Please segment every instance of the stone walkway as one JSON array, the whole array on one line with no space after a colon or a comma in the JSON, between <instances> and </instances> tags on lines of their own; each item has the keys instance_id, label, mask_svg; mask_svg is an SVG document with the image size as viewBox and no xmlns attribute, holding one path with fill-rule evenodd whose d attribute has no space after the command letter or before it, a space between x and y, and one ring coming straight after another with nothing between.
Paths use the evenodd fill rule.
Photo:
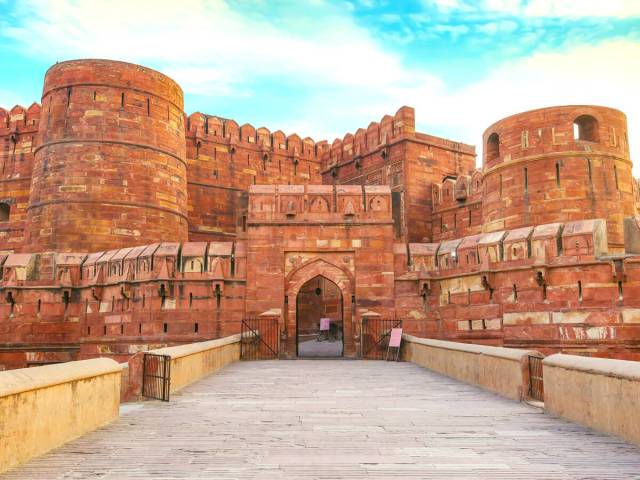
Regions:
<instances>
[{"instance_id":1,"label":"stone walkway","mask_svg":"<svg viewBox=\"0 0 640 480\"><path fill-rule=\"evenodd\" d=\"M546 415L534 407L509 401L410 364L341 360L238 362L173 396L171 403L150 402L130 407L117 422L85 436L0 478L7 479L250 479L307 478L320 479L348 478L549 479L640 479L640 449L615 438L603 435Z\"/></svg>"}]
</instances>

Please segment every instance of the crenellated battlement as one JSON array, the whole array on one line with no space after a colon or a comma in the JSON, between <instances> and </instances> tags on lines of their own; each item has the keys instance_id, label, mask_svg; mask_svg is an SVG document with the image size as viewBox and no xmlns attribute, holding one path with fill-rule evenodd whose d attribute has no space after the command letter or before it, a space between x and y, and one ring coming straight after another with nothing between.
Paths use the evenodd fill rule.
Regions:
<instances>
[{"instance_id":1,"label":"crenellated battlement","mask_svg":"<svg viewBox=\"0 0 640 480\"><path fill-rule=\"evenodd\" d=\"M360 327L368 318L401 319L406 332L421 336L536 348L546 352L570 349L589 354L640 359L640 183L632 175L624 113L598 106L558 106L521 113L495 123L485 131L483 169L476 168L476 147L416 131L415 110L408 106L330 142L198 112L185 115L180 85L158 72L141 66L110 60L77 60L55 64L46 74L41 103L0 110L0 343L0 369L102 356L125 360L132 354L155 346L205 340L239 332L241 319L265 313L279 319L279 337L286 356L296 355L298 332L313 332L314 302L334 283L326 316L342 314L345 356L357 356L367 341Z\"/></svg>"},{"instance_id":2,"label":"crenellated battlement","mask_svg":"<svg viewBox=\"0 0 640 480\"><path fill-rule=\"evenodd\" d=\"M357 130L355 134L348 133L341 139L335 139L329 148L319 155L322 165L323 173L357 160L369 154L382 150L395 140L405 136L412 136L415 132L415 112L413 108L404 105L393 116L387 115L383 116L380 122L371 122L366 129L361 128Z\"/></svg>"},{"instance_id":3,"label":"crenellated battlement","mask_svg":"<svg viewBox=\"0 0 640 480\"><path fill-rule=\"evenodd\" d=\"M243 279L247 271L243 255L236 248L236 242L189 242L181 243L164 242L155 244L91 253L61 253L49 252L0 254L1 287L7 289L18 287L33 287L37 286L86 288L149 281L174 280L223 280L227 278Z\"/></svg>"},{"instance_id":4,"label":"crenellated battlement","mask_svg":"<svg viewBox=\"0 0 640 480\"><path fill-rule=\"evenodd\" d=\"M231 148L235 147L250 148L267 154L274 153L287 155L315 162L318 155L316 143L311 137L302 138L296 133L287 135L279 129L272 133L266 126L257 128L247 122L241 126L233 120L196 112L188 116L186 120L187 127L186 136L194 141L208 141L227 145Z\"/></svg>"},{"instance_id":5,"label":"crenellated battlement","mask_svg":"<svg viewBox=\"0 0 640 480\"><path fill-rule=\"evenodd\" d=\"M7 129L12 132L17 132L37 130L39 125L41 110L41 105L35 101L32 105L27 108L20 105L16 105L8 111L1 107L0 108L0 135L2 135L4 130Z\"/></svg>"},{"instance_id":6,"label":"crenellated battlement","mask_svg":"<svg viewBox=\"0 0 640 480\"><path fill-rule=\"evenodd\" d=\"M511 230L478 234L461 238L428 244L412 243L408 245L409 259L409 271L428 273L435 276L463 274L501 268L544 265L573 264L600 260L608 254L606 230L606 221L601 219L592 219L572 222L532 226Z\"/></svg>"}]
</instances>

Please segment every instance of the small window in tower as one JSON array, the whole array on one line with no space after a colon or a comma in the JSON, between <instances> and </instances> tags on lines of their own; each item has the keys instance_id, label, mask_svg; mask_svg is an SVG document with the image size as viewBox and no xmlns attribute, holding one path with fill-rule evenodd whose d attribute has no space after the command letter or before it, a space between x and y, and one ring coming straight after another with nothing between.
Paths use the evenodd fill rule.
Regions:
<instances>
[{"instance_id":1,"label":"small window in tower","mask_svg":"<svg viewBox=\"0 0 640 480\"><path fill-rule=\"evenodd\" d=\"M9 221L10 217L10 205L7 203L0 203L0 221L4 222L5 221Z\"/></svg>"},{"instance_id":2,"label":"small window in tower","mask_svg":"<svg viewBox=\"0 0 640 480\"><path fill-rule=\"evenodd\" d=\"M486 157L487 161L491 161L498 158L500 156L499 137L497 133L493 133L487 138L486 153Z\"/></svg>"},{"instance_id":3,"label":"small window in tower","mask_svg":"<svg viewBox=\"0 0 640 480\"><path fill-rule=\"evenodd\" d=\"M555 166L556 172L556 186L559 188L561 184L560 181L560 163L558 162L557 161Z\"/></svg>"},{"instance_id":4,"label":"small window in tower","mask_svg":"<svg viewBox=\"0 0 640 480\"><path fill-rule=\"evenodd\" d=\"M582 115L574 120L574 139L580 141L599 142L598 122L595 118L589 115Z\"/></svg>"}]
</instances>

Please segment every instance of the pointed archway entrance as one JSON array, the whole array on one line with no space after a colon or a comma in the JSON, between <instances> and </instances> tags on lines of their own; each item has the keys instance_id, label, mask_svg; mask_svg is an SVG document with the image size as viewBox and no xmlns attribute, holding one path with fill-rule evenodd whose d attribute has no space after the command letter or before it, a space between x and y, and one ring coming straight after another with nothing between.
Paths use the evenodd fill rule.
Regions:
<instances>
[{"instance_id":1,"label":"pointed archway entrance","mask_svg":"<svg viewBox=\"0 0 640 480\"><path fill-rule=\"evenodd\" d=\"M343 353L343 318L342 314L343 304L342 294L339 288L335 283L323 276L319 275L305 282L298 292L296 299L296 352L298 357L307 358L341 357Z\"/></svg>"},{"instance_id":2,"label":"pointed archway entrance","mask_svg":"<svg viewBox=\"0 0 640 480\"><path fill-rule=\"evenodd\" d=\"M285 287L284 329L286 340L281 345L283 356L291 358L298 356L298 327L300 330L302 341L312 339L304 336L313 334L314 322L320 321L315 319L320 312L328 313L325 318L335 318L334 335L340 335L336 330L341 317L342 356L349 357L356 357L357 351L358 338L356 333L357 329L353 326L354 295L355 287L352 273L346 268L341 265L337 265L322 258L315 257L299 265L286 276ZM301 292L300 300L303 305L299 313L299 296ZM324 305L317 306L316 301L321 301ZM300 313L301 317L300 324L297 320ZM312 294L319 298L313 299ZM314 305L307 306L306 302ZM303 356L306 351L303 347ZM319 332L319 323L317 327Z\"/></svg>"}]
</instances>

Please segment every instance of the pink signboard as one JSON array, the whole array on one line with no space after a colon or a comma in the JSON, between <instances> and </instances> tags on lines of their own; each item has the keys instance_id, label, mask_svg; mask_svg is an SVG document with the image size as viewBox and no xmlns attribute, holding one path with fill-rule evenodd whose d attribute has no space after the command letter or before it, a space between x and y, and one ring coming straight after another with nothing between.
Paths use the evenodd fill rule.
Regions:
<instances>
[{"instance_id":1,"label":"pink signboard","mask_svg":"<svg viewBox=\"0 0 640 480\"><path fill-rule=\"evenodd\" d=\"M321 318L320 321L320 331L329 331L330 329L331 318Z\"/></svg>"},{"instance_id":2,"label":"pink signboard","mask_svg":"<svg viewBox=\"0 0 640 480\"><path fill-rule=\"evenodd\" d=\"M389 347L395 347L399 348L401 344L402 334L402 328L393 328L391 331L389 343Z\"/></svg>"}]
</instances>

